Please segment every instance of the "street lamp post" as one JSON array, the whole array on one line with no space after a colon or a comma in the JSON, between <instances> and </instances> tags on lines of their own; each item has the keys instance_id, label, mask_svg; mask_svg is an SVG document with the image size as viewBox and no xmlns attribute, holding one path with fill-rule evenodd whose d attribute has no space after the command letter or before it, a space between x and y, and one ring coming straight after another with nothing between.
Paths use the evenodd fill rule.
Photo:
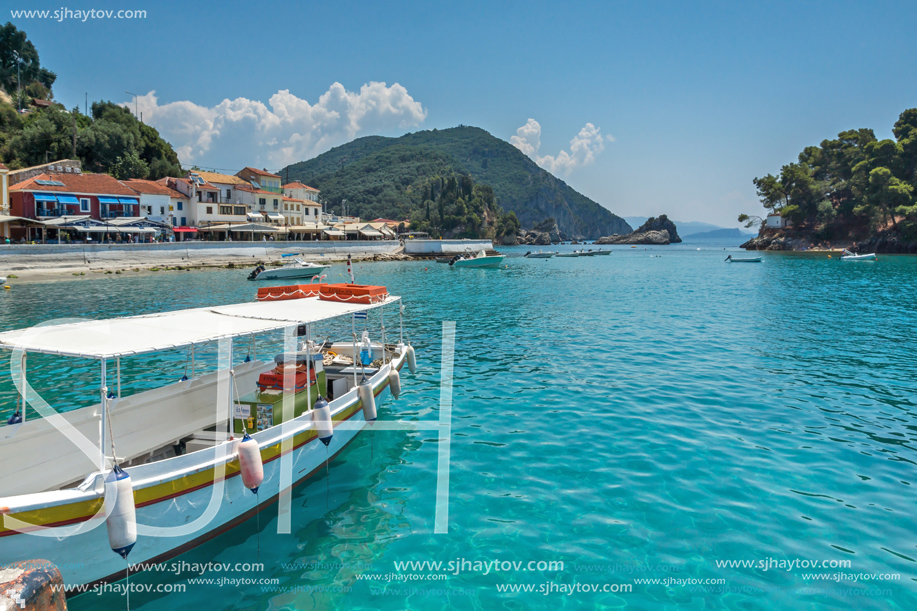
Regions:
<instances>
[{"instance_id":1,"label":"street lamp post","mask_svg":"<svg viewBox=\"0 0 917 611\"><path fill-rule=\"evenodd\" d=\"M21 95L21 82L20 71L21 57L18 51L14 51L16 57L17 69L17 88L18 92L17 96L18 100L18 110L21 115L22 110L21 103L22 100Z\"/></svg>"},{"instance_id":2,"label":"street lamp post","mask_svg":"<svg viewBox=\"0 0 917 611\"><path fill-rule=\"evenodd\" d=\"M138 105L137 94L127 91L124 92L126 93L133 96L134 97L135 105L135 116L139 119Z\"/></svg>"}]
</instances>

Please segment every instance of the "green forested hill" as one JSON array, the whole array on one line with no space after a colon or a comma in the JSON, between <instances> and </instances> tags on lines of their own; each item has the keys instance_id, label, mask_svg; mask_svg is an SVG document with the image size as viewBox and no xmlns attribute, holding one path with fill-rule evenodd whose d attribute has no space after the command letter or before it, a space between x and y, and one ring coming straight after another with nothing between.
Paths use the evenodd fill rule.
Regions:
<instances>
[{"instance_id":1,"label":"green forested hill","mask_svg":"<svg viewBox=\"0 0 917 611\"><path fill-rule=\"evenodd\" d=\"M510 144L479 128L462 126L457 128L417 132L397 138L371 137L361 138L331 150L311 160L290 165L281 172L285 180L301 180L321 190L323 198L337 211L343 198L348 201L348 211L366 218L409 218L420 211L425 215L425 202L429 200L431 185L439 179L446 181L451 175L471 177L477 185L491 187L499 205L505 211L514 213L525 229L549 217L557 219L560 229L567 234L593 238L614 233L629 233L631 229L624 220L573 189L541 168Z\"/></svg>"},{"instance_id":2,"label":"green forested hill","mask_svg":"<svg viewBox=\"0 0 917 611\"><path fill-rule=\"evenodd\" d=\"M180 176L182 170L177 156L171 145L160 136L157 130L139 121L130 110L110 102L93 102L88 116L77 107L68 112L62 105L56 103L43 108L30 108L33 100L53 100L52 85L57 75L40 65L37 51L24 33L8 22L0 28L0 88L13 98L12 103L0 100L0 161L12 169L17 169L64 158L79 158L85 171L110 173L117 178L145 178L156 179L166 176ZM17 112L21 103L24 113ZM17 75L17 61L21 64Z\"/></svg>"}]
</instances>

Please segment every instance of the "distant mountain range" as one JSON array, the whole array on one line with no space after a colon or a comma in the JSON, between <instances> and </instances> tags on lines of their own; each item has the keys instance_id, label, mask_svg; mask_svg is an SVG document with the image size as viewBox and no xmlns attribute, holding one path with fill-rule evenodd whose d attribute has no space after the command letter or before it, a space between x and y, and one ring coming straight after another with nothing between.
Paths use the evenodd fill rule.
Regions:
<instances>
[{"instance_id":1,"label":"distant mountain range","mask_svg":"<svg viewBox=\"0 0 917 611\"><path fill-rule=\"evenodd\" d=\"M684 239L689 238L692 240L701 239L745 239L756 236L756 234L744 232L736 228L725 228L708 223L692 221L673 221L677 227L678 235ZM628 216L624 219L633 226L639 226L646 221L648 217Z\"/></svg>"},{"instance_id":2,"label":"distant mountain range","mask_svg":"<svg viewBox=\"0 0 917 611\"><path fill-rule=\"evenodd\" d=\"M469 175L477 184L490 186L504 212L514 211L524 230L550 217L555 218L561 231L568 236L592 239L616 233L625 235L633 230L627 222L538 166L512 145L477 127L460 126L456 128L416 132L397 138L374 136L360 138L308 160L292 164L279 172L285 182L300 180L322 191L322 197L337 211L343 199L347 201L348 213L367 218L403 219L426 212L431 180L437 177L447 178L452 175Z\"/></svg>"}]
</instances>

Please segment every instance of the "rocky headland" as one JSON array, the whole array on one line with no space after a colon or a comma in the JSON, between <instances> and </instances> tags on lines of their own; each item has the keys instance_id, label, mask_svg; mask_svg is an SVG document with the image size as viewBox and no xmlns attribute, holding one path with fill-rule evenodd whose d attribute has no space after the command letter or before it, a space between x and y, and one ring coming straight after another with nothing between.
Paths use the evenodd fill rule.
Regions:
<instances>
[{"instance_id":1,"label":"rocky headland","mask_svg":"<svg viewBox=\"0 0 917 611\"><path fill-rule=\"evenodd\" d=\"M645 223L632 233L624 235L615 234L599 238L595 243L601 245L614 244L647 245L665 245L682 241L678 235L676 225L664 215L648 219Z\"/></svg>"}]
</instances>

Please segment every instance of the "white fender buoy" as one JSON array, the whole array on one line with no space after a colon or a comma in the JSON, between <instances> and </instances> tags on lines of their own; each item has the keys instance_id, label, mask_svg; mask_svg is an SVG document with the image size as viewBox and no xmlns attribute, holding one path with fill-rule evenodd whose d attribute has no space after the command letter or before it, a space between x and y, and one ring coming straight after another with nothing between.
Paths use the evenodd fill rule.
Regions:
<instances>
[{"instance_id":1,"label":"white fender buoy","mask_svg":"<svg viewBox=\"0 0 917 611\"><path fill-rule=\"evenodd\" d=\"M104 506L106 515L106 524L110 546L113 551L126 559L137 539L136 510L135 506L131 479L128 473L115 464L112 471L106 475L105 480Z\"/></svg>"},{"instance_id":2,"label":"white fender buoy","mask_svg":"<svg viewBox=\"0 0 917 611\"><path fill-rule=\"evenodd\" d=\"M245 487L256 493L264 478L263 464L258 442L246 433L239 444L237 449L239 460L242 480Z\"/></svg>"},{"instance_id":3,"label":"white fender buoy","mask_svg":"<svg viewBox=\"0 0 917 611\"><path fill-rule=\"evenodd\" d=\"M409 368L412 374L415 373L417 368L416 363L416 358L414 349L410 344L406 348L406 355L408 363Z\"/></svg>"},{"instance_id":4,"label":"white fender buoy","mask_svg":"<svg viewBox=\"0 0 917 611\"><path fill-rule=\"evenodd\" d=\"M372 385L364 378L358 388L358 393L361 400L364 418L367 422L374 422L377 418L377 412Z\"/></svg>"},{"instance_id":5,"label":"white fender buoy","mask_svg":"<svg viewBox=\"0 0 917 611\"><path fill-rule=\"evenodd\" d=\"M397 369L393 365L389 374L389 385L390 391L392 395L395 399L399 399L401 386L400 385L400 375Z\"/></svg>"},{"instance_id":6,"label":"white fender buoy","mask_svg":"<svg viewBox=\"0 0 917 611\"><path fill-rule=\"evenodd\" d=\"M330 444L333 436L333 426L329 404L323 397L319 396L314 406L312 414L312 420L320 440L326 447Z\"/></svg>"}]
</instances>

